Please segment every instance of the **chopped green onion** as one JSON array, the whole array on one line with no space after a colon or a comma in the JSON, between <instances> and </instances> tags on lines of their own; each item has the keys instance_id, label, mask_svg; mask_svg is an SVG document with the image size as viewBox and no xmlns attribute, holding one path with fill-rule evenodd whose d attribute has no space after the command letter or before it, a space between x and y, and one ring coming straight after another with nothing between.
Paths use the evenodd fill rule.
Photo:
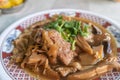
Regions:
<instances>
[{"instance_id":1,"label":"chopped green onion","mask_svg":"<svg viewBox=\"0 0 120 80\"><path fill-rule=\"evenodd\" d=\"M43 28L48 29L55 29L56 30L62 35L63 39L67 40L66 41L71 43L71 46L72 50L75 50L75 42L76 44L75 38L77 35L84 36L88 36L89 34L88 29L89 27L90 26L85 23L83 26L83 31L81 28L81 22L76 20L73 20L69 21L63 20L62 16L58 16L57 20L50 23L44 26L46 27Z\"/></svg>"},{"instance_id":2,"label":"chopped green onion","mask_svg":"<svg viewBox=\"0 0 120 80\"><path fill-rule=\"evenodd\" d=\"M76 41L74 40L72 43L72 47L71 45L72 50L75 50L75 45Z\"/></svg>"}]
</instances>

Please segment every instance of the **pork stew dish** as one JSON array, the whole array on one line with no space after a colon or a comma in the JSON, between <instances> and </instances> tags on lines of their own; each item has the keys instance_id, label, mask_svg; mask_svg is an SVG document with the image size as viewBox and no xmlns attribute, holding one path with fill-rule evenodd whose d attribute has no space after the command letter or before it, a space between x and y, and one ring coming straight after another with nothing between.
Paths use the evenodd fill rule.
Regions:
<instances>
[{"instance_id":1,"label":"pork stew dish","mask_svg":"<svg viewBox=\"0 0 120 80\"><path fill-rule=\"evenodd\" d=\"M42 80L92 80L99 77L109 71L114 70L112 69L119 70L120 70L120 65L117 61L117 52L116 43L114 37L105 29L100 25L86 19L79 18L77 17L73 17L62 15L55 15L45 20L41 21L40 21L30 26L21 33L19 37L15 40L13 42L14 48L12 53L11 62L12 63L17 65L29 73L30 73L30 75Z\"/></svg>"}]
</instances>

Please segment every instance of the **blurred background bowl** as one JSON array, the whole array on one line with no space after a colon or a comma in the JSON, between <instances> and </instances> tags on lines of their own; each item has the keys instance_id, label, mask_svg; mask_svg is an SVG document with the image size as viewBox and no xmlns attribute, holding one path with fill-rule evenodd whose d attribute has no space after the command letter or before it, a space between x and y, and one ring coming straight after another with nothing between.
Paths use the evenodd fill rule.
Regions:
<instances>
[{"instance_id":1,"label":"blurred background bowl","mask_svg":"<svg viewBox=\"0 0 120 80\"><path fill-rule=\"evenodd\" d=\"M24 0L23 3L20 4L11 8L4 8L6 9L0 8L2 14L8 14L17 12L24 8L25 4L26 4L27 0Z\"/></svg>"}]
</instances>

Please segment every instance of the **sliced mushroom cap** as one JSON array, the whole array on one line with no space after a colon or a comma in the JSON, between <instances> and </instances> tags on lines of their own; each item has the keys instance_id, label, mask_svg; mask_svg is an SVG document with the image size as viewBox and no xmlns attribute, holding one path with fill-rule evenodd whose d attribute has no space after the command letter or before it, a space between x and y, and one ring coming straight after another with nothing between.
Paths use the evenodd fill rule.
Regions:
<instances>
[{"instance_id":1,"label":"sliced mushroom cap","mask_svg":"<svg viewBox=\"0 0 120 80\"><path fill-rule=\"evenodd\" d=\"M99 28L94 25L92 25L92 33L96 35L97 34L101 35L102 33L102 32Z\"/></svg>"},{"instance_id":2,"label":"sliced mushroom cap","mask_svg":"<svg viewBox=\"0 0 120 80\"><path fill-rule=\"evenodd\" d=\"M110 41L103 41L102 43L104 46L104 53L107 54L111 54L112 52L111 45Z\"/></svg>"}]
</instances>

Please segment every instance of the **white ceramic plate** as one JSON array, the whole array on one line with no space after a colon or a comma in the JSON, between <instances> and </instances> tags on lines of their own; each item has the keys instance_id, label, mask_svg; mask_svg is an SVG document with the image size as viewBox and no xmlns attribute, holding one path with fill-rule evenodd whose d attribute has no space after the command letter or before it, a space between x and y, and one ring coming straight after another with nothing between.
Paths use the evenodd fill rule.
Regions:
<instances>
[{"instance_id":1,"label":"white ceramic plate","mask_svg":"<svg viewBox=\"0 0 120 80\"><path fill-rule=\"evenodd\" d=\"M88 11L79 10L67 9L60 9L58 10L51 10L45 11L30 15L16 22L10 26L1 34L0 39L0 73L1 73L0 75L3 80L36 80L32 77L28 75L30 74L28 74L21 69L19 68L15 65L10 65L9 62L9 57L11 56L11 52L13 48L12 41L13 40L17 38L22 31L30 25L36 22L40 21L49 17L55 14L62 14L70 16L75 16L84 18L92 21L97 23L101 25L110 31L115 37L117 41L118 49L118 61L120 61L120 53L119 55L120 49L120 25L118 24L114 21L106 17L102 16L98 14L93 13ZM120 73L115 71L110 71L112 72L109 72L97 79L95 80L116 80L120 75Z\"/></svg>"}]
</instances>

